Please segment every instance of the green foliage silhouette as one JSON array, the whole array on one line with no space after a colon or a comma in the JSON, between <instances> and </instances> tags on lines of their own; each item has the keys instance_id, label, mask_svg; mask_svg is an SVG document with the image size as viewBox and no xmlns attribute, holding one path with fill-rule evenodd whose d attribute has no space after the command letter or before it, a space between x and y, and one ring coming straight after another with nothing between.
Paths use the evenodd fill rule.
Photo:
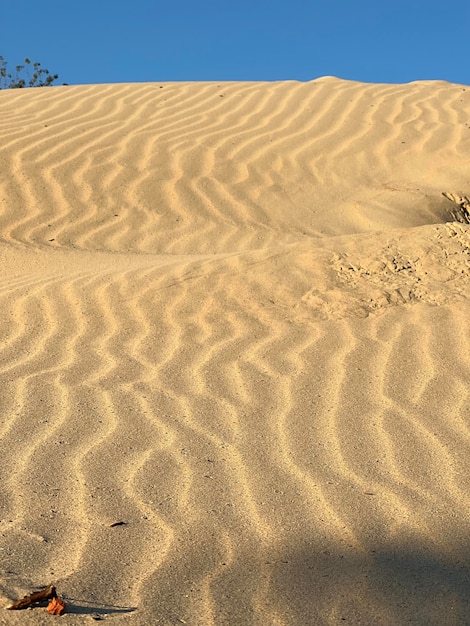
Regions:
<instances>
[{"instance_id":1,"label":"green foliage silhouette","mask_svg":"<svg viewBox=\"0 0 470 626\"><path fill-rule=\"evenodd\" d=\"M8 64L4 57L0 55L0 89L21 88L37 87L50 86L58 77L57 73L53 75L46 69L42 68L39 62L32 63L29 58L25 58L24 65L16 65L14 73L9 72L8 68Z\"/></svg>"}]
</instances>

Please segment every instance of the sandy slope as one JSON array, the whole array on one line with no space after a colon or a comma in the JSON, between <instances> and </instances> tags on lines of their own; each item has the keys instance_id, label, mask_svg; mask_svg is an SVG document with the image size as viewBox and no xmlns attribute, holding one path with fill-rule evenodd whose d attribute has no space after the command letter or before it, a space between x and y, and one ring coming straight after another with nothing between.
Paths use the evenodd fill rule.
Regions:
<instances>
[{"instance_id":1,"label":"sandy slope","mask_svg":"<svg viewBox=\"0 0 470 626\"><path fill-rule=\"evenodd\" d=\"M113 623L218 626L328 624L469 624L470 332L470 226L452 220L453 205L441 192L470 194L470 87L437 82L376 86L325 78L311 82L96 85L0 92L0 596L3 605L51 581L69 604L64 624L84 624L100 616ZM52 620L39 608L24 612L0 612L1 624L43 624Z\"/></svg>"}]
</instances>

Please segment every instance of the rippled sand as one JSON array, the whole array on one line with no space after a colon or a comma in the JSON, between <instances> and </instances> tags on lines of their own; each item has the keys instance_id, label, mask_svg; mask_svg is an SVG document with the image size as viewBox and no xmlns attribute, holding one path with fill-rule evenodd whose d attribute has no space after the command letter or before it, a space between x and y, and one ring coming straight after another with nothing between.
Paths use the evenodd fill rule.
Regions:
<instances>
[{"instance_id":1,"label":"rippled sand","mask_svg":"<svg viewBox=\"0 0 470 626\"><path fill-rule=\"evenodd\" d=\"M440 82L417 82L404 85L361 84L328 77L307 83L183 83L77 86L0 91L0 598L2 606L52 582L68 604L64 623L79 625L99 617L116 624L218 626L469 624L470 440L470 227L443 193L470 194L470 87ZM0 611L0 624L42 624L49 620L41 607L28 611Z\"/></svg>"}]
</instances>

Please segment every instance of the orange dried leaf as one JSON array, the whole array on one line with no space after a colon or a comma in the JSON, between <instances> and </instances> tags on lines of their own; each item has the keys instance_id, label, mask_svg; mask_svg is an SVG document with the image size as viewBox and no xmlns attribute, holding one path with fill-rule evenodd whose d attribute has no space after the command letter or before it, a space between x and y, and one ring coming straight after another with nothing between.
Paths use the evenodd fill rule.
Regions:
<instances>
[{"instance_id":1,"label":"orange dried leaf","mask_svg":"<svg viewBox=\"0 0 470 626\"><path fill-rule=\"evenodd\" d=\"M54 586L50 584L50 586L42 590L33 593L14 603L12 606L8 607L9 610L19 610L27 608L44 600L47 600L56 597L56 590Z\"/></svg>"},{"instance_id":2,"label":"orange dried leaf","mask_svg":"<svg viewBox=\"0 0 470 626\"><path fill-rule=\"evenodd\" d=\"M57 597L54 597L49 603L47 607L47 610L50 614L55 615L62 615L65 611L65 609L66 605L64 601Z\"/></svg>"}]
</instances>

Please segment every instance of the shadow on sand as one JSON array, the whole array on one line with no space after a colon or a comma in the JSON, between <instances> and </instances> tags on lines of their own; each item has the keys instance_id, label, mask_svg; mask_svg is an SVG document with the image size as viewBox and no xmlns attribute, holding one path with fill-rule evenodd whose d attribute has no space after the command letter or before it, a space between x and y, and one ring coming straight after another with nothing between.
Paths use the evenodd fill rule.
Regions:
<instances>
[{"instance_id":1,"label":"shadow on sand","mask_svg":"<svg viewBox=\"0 0 470 626\"><path fill-rule=\"evenodd\" d=\"M137 610L137 607L130 607L110 605L84 601L79 599L66 596L63 597L67 605L66 610L66 614L71 614L90 615L98 620L103 619L107 616L122 614L129 614Z\"/></svg>"},{"instance_id":2,"label":"shadow on sand","mask_svg":"<svg viewBox=\"0 0 470 626\"><path fill-rule=\"evenodd\" d=\"M458 556L452 559L434 554L425 549L406 549L400 546L379 549L366 553L355 553L349 548L344 551L332 549L317 550L312 546L305 545L290 549L285 545L256 563L252 556L242 563L241 559L235 560L211 585L212 594L221 616L220 624L237 624L244 612L246 618L255 605L275 615L283 615L287 624L355 624L435 626L461 626L470 624L470 551L465 546Z\"/></svg>"}]
</instances>

